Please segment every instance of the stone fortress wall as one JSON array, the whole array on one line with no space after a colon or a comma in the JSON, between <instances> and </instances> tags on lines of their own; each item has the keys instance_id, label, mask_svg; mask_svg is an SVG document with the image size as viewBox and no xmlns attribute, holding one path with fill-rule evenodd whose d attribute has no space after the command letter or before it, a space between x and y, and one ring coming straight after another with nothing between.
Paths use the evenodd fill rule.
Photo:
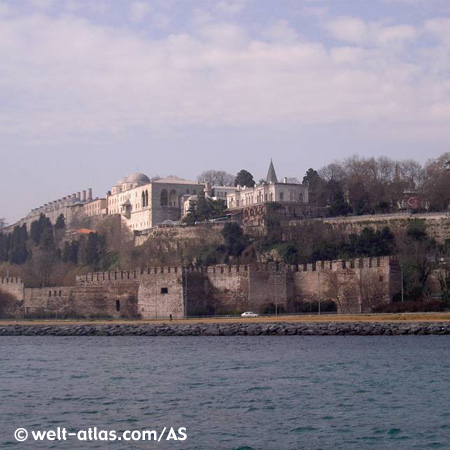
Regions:
<instances>
[{"instance_id":1,"label":"stone fortress wall","mask_svg":"<svg viewBox=\"0 0 450 450\"><path fill-rule=\"evenodd\" d=\"M385 227L389 227L391 230L402 229L406 229L409 223L420 220L425 222L428 235L440 243L444 243L446 239L450 239L450 214L446 213L428 213L412 214L406 212L402 213L369 215L342 217L333 217L321 219L324 223L330 224L334 227L343 230L348 233L357 233L361 232L363 228L368 227L380 230ZM295 226L295 221L289 223Z\"/></svg>"},{"instance_id":2,"label":"stone fortress wall","mask_svg":"<svg viewBox=\"0 0 450 450\"><path fill-rule=\"evenodd\" d=\"M22 280L18 277L2 277L0 280L0 291L7 293L18 299L22 298L24 294L24 284Z\"/></svg>"},{"instance_id":3,"label":"stone fortress wall","mask_svg":"<svg viewBox=\"0 0 450 450\"><path fill-rule=\"evenodd\" d=\"M68 287L24 288L20 281L15 282L20 288L10 290L18 301L17 317L85 317L140 318L144 319L177 318L196 315L232 314L247 311L262 313L270 307L280 312L294 312L303 301L331 300L336 303L338 312L347 313L370 312L378 303L391 301L393 296L400 291L400 279L398 266L394 258L387 257L346 261L329 261L303 265L286 265L282 263L274 263L234 266L220 265L194 269L178 267L144 268L136 270L91 273L77 277L75 285Z\"/></svg>"}]
</instances>

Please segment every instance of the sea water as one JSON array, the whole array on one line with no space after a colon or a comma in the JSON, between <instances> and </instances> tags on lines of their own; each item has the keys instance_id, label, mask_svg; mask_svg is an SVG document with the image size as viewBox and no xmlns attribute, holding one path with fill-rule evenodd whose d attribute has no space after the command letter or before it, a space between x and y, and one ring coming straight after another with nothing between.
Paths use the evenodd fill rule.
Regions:
<instances>
[{"instance_id":1,"label":"sea water","mask_svg":"<svg viewBox=\"0 0 450 450\"><path fill-rule=\"evenodd\" d=\"M413 449L450 448L450 336L303 337L299 336L219 337L0 337L0 448L89 449L105 448L238 449ZM160 441L80 441L75 437L65 440L16 442L13 432L18 428L30 430L55 430L65 428L73 433L95 427L99 430L165 430L185 428L186 440L167 439L166 433Z\"/></svg>"}]
</instances>

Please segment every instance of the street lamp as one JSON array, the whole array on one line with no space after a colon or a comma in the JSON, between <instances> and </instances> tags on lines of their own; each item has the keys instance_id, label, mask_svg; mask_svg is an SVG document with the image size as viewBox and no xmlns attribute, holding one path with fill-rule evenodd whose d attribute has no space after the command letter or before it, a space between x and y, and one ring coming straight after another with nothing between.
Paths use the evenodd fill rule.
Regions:
<instances>
[{"instance_id":1,"label":"street lamp","mask_svg":"<svg viewBox=\"0 0 450 450\"><path fill-rule=\"evenodd\" d=\"M398 265L400 265L401 281L401 301L403 304L404 300L404 280L403 269L401 264Z\"/></svg>"},{"instance_id":2,"label":"street lamp","mask_svg":"<svg viewBox=\"0 0 450 450\"><path fill-rule=\"evenodd\" d=\"M317 274L317 283L318 301L318 315L321 315L321 300L320 283L320 270Z\"/></svg>"}]
</instances>

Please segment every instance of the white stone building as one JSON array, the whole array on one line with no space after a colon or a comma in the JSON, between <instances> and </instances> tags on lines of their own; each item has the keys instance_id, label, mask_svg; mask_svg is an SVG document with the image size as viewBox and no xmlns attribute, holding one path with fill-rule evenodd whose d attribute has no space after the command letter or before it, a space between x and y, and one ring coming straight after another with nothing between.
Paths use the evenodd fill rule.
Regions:
<instances>
[{"instance_id":1,"label":"white stone building","mask_svg":"<svg viewBox=\"0 0 450 450\"><path fill-rule=\"evenodd\" d=\"M286 204L308 204L308 186L296 183L289 183L286 177L281 183L278 181L272 161L271 161L265 182L257 185L253 187L237 186L234 192L227 194L227 205L229 209L239 209L250 206L259 205L266 203L275 202Z\"/></svg>"},{"instance_id":2,"label":"white stone building","mask_svg":"<svg viewBox=\"0 0 450 450\"><path fill-rule=\"evenodd\" d=\"M184 200L185 196L197 195L204 190L204 184L176 178L168 178L151 181L145 174L135 173L118 181L107 196L108 215L121 214L123 220L131 231L140 231L148 229L167 220L176 221L181 219L184 207Z\"/></svg>"}]
</instances>

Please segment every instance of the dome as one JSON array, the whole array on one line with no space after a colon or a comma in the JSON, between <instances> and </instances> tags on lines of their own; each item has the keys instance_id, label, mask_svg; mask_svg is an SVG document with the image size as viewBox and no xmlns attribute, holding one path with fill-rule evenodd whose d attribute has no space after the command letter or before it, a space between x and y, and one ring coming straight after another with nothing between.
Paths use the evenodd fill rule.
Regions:
<instances>
[{"instance_id":1,"label":"dome","mask_svg":"<svg viewBox=\"0 0 450 450\"><path fill-rule=\"evenodd\" d=\"M127 177L125 182L140 185L150 183L150 179L145 174L141 173L133 173Z\"/></svg>"},{"instance_id":2,"label":"dome","mask_svg":"<svg viewBox=\"0 0 450 450\"><path fill-rule=\"evenodd\" d=\"M124 177L122 178L116 182L115 186L120 186L126 182L127 178L128 177Z\"/></svg>"}]
</instances>

